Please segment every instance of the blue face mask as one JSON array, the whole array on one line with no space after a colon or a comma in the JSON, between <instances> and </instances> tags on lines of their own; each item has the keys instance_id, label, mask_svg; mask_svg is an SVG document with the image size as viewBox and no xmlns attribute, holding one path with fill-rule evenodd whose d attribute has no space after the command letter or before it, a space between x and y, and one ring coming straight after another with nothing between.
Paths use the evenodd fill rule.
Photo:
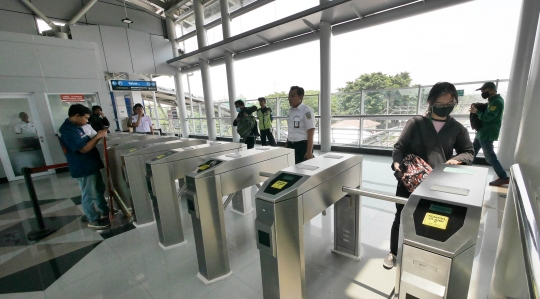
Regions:
<instances>
[{"instance_id":1,"label":"blue face mask","mask_svg":"<svg viewBox=\"0 0 540 299\"><path fill-rule=\"evenodd\" d=\"M237 107L236 110L238 112L242 111L241 110L241 108Z\"/></svg>"}]
</instances>

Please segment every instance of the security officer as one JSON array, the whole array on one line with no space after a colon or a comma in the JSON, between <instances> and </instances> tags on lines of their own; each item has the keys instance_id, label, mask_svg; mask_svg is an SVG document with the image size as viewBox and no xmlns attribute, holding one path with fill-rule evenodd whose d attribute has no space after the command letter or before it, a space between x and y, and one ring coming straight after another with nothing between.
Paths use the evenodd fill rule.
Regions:
<instances>
[{"instance_id":1,"label":"security officer","mask_svg":"<svg viewBox=\"0 0 540 299\"><path fill-rule=\"evenodd\" d=\"M311 108L302 103L304 95L304 89L297 86L292 86L290 89L288 98L290 106L288 117L288 137L285 146L287 148L295 149L295 163L297 164L313 158L313 148L315 127L314 114Z\"/></svg>"},{"instance_id":2,"label":"security officer","mask_svg":"<svg viewBox=\"0 0 540 299\"><path fill-rule=\"evenodd\" d=\"M263 97L258 98L258 99L261 108L257 110L257 116L259 120L259 124L261 143L265 147L267 144L266 140L268 137L268 141L271 146L276 146L276 142L272 133L272 123L273 119L272 112L271 108L266 107L266 99Z\"/></svg>"},{"instance_id":3,"label":"security officer","mask_svg":"<svg viewBox=\"0 0 540 299\"><path fill-rule=\"evenodd\" d=\"M493 166L494 170L499 178L489 183L490 186L501 186L509 183L509 178L501 163L500 163L494 150L493 142L498 139L501 126L504 108L504 100L497 92L495 83L491 82L485 82L479 90L482 92L481 97L488 100L488 105L485 112L479 111L475 106L471 106L470 112L478 115L478 119L483 121L482 127L480 129L477 133L473 143L475 154L475 158L481 148L482 148L486 161Z\"/></svg>"}]
</instances>

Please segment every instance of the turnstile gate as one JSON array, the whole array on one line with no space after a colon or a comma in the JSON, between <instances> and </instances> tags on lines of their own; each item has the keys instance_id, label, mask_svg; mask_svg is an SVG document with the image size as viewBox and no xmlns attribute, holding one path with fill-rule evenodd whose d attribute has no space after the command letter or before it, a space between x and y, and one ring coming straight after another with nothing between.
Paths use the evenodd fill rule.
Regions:
<instances>
[{"instance_id":1,"label":"turnstile gate","mask_svg":"<svg viewBox=\"0 0 540 299\"><path fill-rule=\"evenodd\" d=\"M361 255L360 238L360 220L361 202L359 196L346 194L342 189L342 185L361 186L362 155L341 154L326 154L282 170L278 172L265 182L256 194L256 206L257 216L255 225L256 229L257 246L260 252L260 258L264 299L305 298L305 267L303 225L333 204L335 221L334 252L358 259Z\"/></svg>"},{"instance_id":2,"label":"turnstile gate","mask_svg":"<svg viewBox=\"0 0 540 299\"><path fill-rule=\"evenodd\" d=\"M266 180L268 178L259 176L261 171L272 172L294 165L294 151L290 149L274 147L259 147L242 152L219 156L200 164L195 172L186 175L188 209L192 219L199 269L198 277L207 284L221 280L232 274L230 268L225 227L223 197ZM243 210L249 210L252 204L251 197L238 200L238 205L241 205Z\"/></svg>"},{"instance_id":3,"label":"turnstile gate","mask_svg":"<svg viewBox=\"0 0 540 299\"><path fill-rule=\"evenodd\" d=\"M185 176L199 165L212 157L224 154L235 153L245 150L246 144L223 142L210 142L208 143L180 149L174 149L158 155L146 161L146 178L149 194L152 201L155 218L159 235L160 245L164 249L174 245L182 245L185 241L178 201L178 195L175 181L179 180L179 186L184 188Z\"/></svg>"},{"instance_id":4,"label":"turnstile gate","mask_svg":"<svg viewBox=\"0 0 540 299\"><path fill-rule=\"evenodd\" d=\"M123 177L130 190L131 197L136 214L135 224L139 226L149 224L154 222L154 215L152 209L152 205L146 181L146 161L160 154L162 154L172 149L181 148L202 144L206 144L208 140L181 138L177 140L161 142L137 146L127 149L126 153L122 154L122 169Z\"/></svg>"},{"instance_id":5,"label":"turnstile gate","mask_svg":"<svg viewBox=\"0 0 540 299\"><path fill-rule=\"evenodd\" d=\"M139 134L151 138L135 139L129 139L121 138L110 143L107 143L107 147L109 159L109 163L111 178L114 188L126 205L127 207L131 207L135 216L137 212L134 207L131 200L131 194L127 185L123 177L121 155L127 152L131 149L138 146L147 145L159 142L179 140L179 137L164 137Z\"/></svg>"},{"instance_id":6,"label":"turnstile gate","mask_svg":"<svg viewBox=\"0 0 540 299\"><path fill-rule=\"evenodd\" d=\"M487 179L488 169L467 166L441 165L437 166L433 171L419 186L410 197L401 214L400 240L398 250L395 298L404 299L420 298L425 299L457 299L467 298L471 275Z\"/></svg>"}]
</instances>

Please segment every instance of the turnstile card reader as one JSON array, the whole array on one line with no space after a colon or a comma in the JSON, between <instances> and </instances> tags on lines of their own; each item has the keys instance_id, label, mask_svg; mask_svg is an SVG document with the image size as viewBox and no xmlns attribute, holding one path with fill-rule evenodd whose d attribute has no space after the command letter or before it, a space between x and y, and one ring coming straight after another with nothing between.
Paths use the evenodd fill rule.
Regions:
<instances>
[{"instance_id":1,"label":"turnstile card reader","mask_svg":"<svg viewBox=\"0 0 540 299\"><path fill-rule=\"evenodd\" d=\"M183 244L185 239L182 227L181 217L179 207L177 190L175 181L178 180L180 187L184 186L185 176L202 163L215 156L235 153L246 149L246 145L240 143L218 142L209 142L206 144L196 145L188 148L174 149L158 155L146 161L146 179L150 196L152 203L159 236L160 244L163 248L171 248L171 246Z\"/></svg>"},{"instance_id":2,"label":"turnstile card reader","mask_svg":"<svg viewBox=\"0 0 540 299\"><path fill-rule=\"evenodd\" d=\"M450 299L467 298L471 275L487 179L488 170L484 168L440 164L433 171L419 186L410 197L401 214L400 240L398 249L397 276L396 281L395 298L404 299L414 298L431 299Z\"/></svg>"},{"instance_id":3,"label":"turnstile card reader","mask_svg":"<svg viewBox=\"0 0 540 299\"><path fill-rule=\"evenodd\" d=\"M205 144L209 141L201 139L194 139L182 138L172 141L158 142L147 145L143 145L130 148L126 153L122 154L122 167L123 177L129 187L134 208L136 211L136 224L139 226L154 222L154 215L152 209L152 205L146 181L146 161L160 154L162 154L172 149L181 148L202 144Z\"/></svg>"},{"instance_id":4,"label":"turnstile card reader","mask_svg":"<svg viewBox=\"0 0 540 299\"><path fill-rule=\"evenodd\" d=\"M148 135L144 135L153 138L149 138L134 140L133 139L127 140L123 138L118 140L118 142L111 142L111 144L107 143L111 180L114 188L127 206L132 208L133 213L136 215L137 212L131 200L131 194L127 185L123 177L121 155L138 146L153 144L159 142L179 140L179 137L163 137Z\"/></svg>"},{"instance_id":5,"label":"turnstile card reader","mask_svg":"<svg viewBox=\"0 0 540 299\"><path fill-rule=\"evenodd\" d=\"M267 299L305 298L305 267L303 226L334 203L334 219L335 223L334 252L340 253L346 256L358 258L361 254L360 239L360 213L361 205L360 196L350 195L341 190L344 185L361 186L362 155L341 154L326 154L282 170L266 181L256 195L256 206L257 216L255 226L256 230L257 246L260 252L260 257L263 291L263 297Z\"/></svg>"},{"instance_id":6,"label":"turnstile card reader","mask_svg":"<svg viewBox=\"0 0 540 299\"><path fill-rule=\"evenodd\" d=\"M207 284L215 282L225 278L231 274L225 228L223 197L262 182L268 178L260 176L260 172L275 172L294 164L294 151L290 149L274 147L259 147L233 154L224 155L211 159L199 165L195 171L186 175L188 210L191 215L192 220L199 267L199 272L197 276ZM248 198L239 199L237 204L244 210L249 210L252 204L250 195ZM235 204L233 198L233 209Z\"/></svg>"}]
</instances>

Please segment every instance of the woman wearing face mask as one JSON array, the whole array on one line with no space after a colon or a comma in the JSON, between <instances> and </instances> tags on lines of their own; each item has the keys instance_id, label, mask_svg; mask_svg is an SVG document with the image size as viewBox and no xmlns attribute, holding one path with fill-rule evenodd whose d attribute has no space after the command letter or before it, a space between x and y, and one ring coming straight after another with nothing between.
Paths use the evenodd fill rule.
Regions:
<instances>
[{"instance_id":1,"label":"woman wearing face mask","mask_svg":"<svg viewBox=\"0 0 540 299\"><path fill-rule=\"evenodd\" d=\"M428 100L429 107L426 115L413 118L408 121L399 139L394 146L392 169L400 172L400 164L407 155L413 154L421 158L434 168L441 164L450 164L457 165L462 164L471 165L474 155L474 149L467 130L463 125L450 116L450 114L458 102L457 90L453 84L446 82L439 82L433 86L429 93ZM383 262L384 268L389 269L394 268L397 252L401 211L405 205L396 204L397 210L391 231L391 239L390 252ZM399 181L395 195L408 198L411 193ZM453 149L458 155L453 156Z\"/></svg>"}]
</instances>

